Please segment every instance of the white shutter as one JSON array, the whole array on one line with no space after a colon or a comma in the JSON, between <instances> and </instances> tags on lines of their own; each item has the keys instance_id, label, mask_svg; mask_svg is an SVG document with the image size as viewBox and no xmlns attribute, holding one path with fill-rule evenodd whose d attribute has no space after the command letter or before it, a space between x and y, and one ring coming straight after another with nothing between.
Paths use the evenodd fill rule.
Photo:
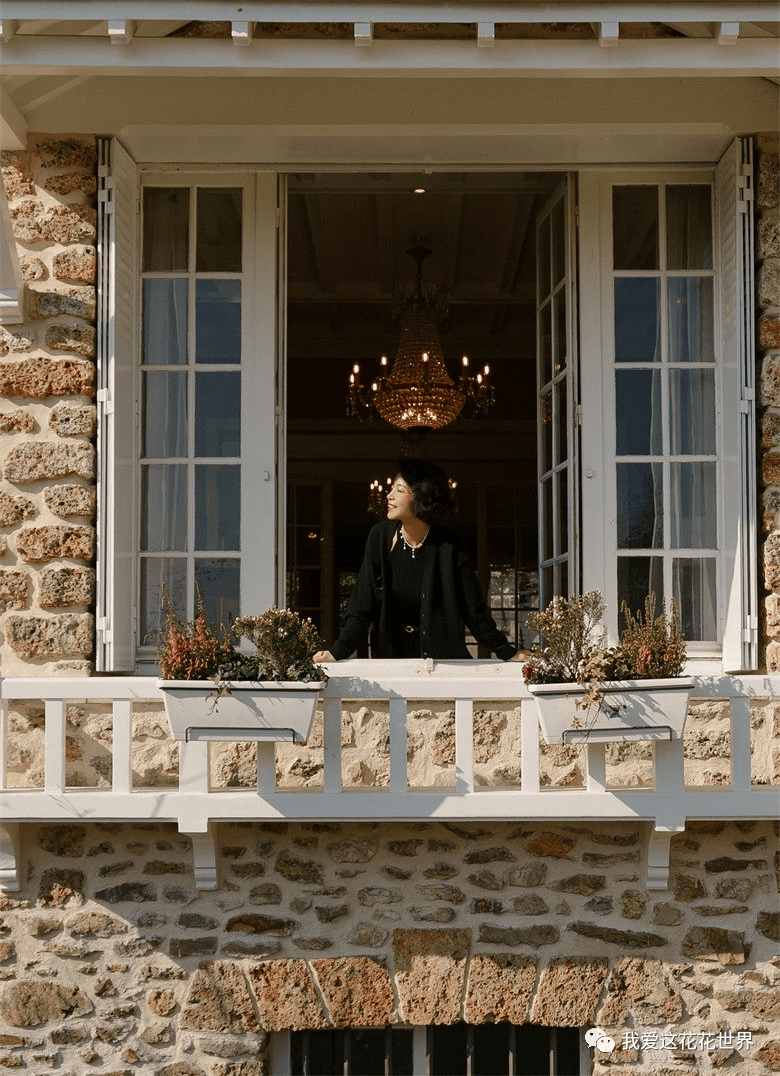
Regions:
<instances>
[{"instance_id":1,"label":"white shutter","mask_svg":"<svg viewBox=\"0 0 780 1076\"><path fill-rule=\"evenodd\" d=\"M138 195L136 164L117 140L100 139L99 148L98 255L98 462L96 668L102 672L132 671L134 667L135 547L135 490L136 426L134 337L136 322L137 203Z\"/></svg>"},{"instance_id":2,"label":"white shutter","mask_svg":"<svg viewBox=\"0 0 780 1076\"><path fill-rule=\"evenodd\" d=\"M723 590L725 611L723 642L724 671L752 670L758 668L758 600L757 519L755 457L756 433L753 275L754 271L754 224L752 146L749 139L736 139L715 169L715 192L719 315L722 412L720 418L723 459L722 518L724 522Z\"/></svg>"}]
</instances>

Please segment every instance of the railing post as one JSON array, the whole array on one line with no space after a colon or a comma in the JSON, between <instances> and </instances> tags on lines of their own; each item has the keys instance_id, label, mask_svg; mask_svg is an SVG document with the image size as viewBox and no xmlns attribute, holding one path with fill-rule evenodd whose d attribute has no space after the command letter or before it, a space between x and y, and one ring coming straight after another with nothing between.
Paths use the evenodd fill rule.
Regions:
<instances>
[{"instance_id":1,"label":"railing post","mask_svg":"<svg viewBox=\"0 0 780 1076\"><path fill-rule=\"evenodd\" d=\"M684 743L682 738L675 740L654 742L654 788L655 792L674 793L684 793Z\"/></svg>"},{"instance_id":2,"label":"railing post","mask_svg":"<svg viewBox=\"0 0 780 1076\"><path fill-rule=\"evenodd\" d=\"M406 699L402 698L390 697L389 702L389 738L390 746L389 769L389 788L391 793L406 794L408 790L408 769L407 752L408 730L408 708Z\"/></svg>"},{"instance_id":3,"label":"railing post","mask_svg":"<svg viewBox=\"0 0 780 1076\"><path fill-rule=\"evenodd\" d=\"M731 791L736 792L749 792L752 787L752 760L750 736L751 726L750 699L744 696L731 698Z\"/></svg>"},{"instance_id":4,"label":"railing post","mask_svg":"<svg viewBox=\"0 0 780 1076\"><path fill-rule=\"evenodd\" d=\"M326 697L323 704L324 784L324 792L329 793L340 793L342 789L341 744L341 699Z\"/></svg>"},{"instance_id":5,"label":"railing post","mask_svg":"<svg viewBox=\"0 0 780 1076\"><path fill-rule=\"evenodd\" d=\"M472 793L474 789L474 741L473 718L473 699L455 699L455 793L460 795Z\"/></svg>"},{"instance_id":6,"label":"railing post","mask_svg":"<svg viewBox=\"0 0 780 1076\"><path fill-rule=\"evenodd\" d=\"M112 792L125 794L132 792L132 701L128 699L113 700L112 717Z\"/></svg>"},{"instance_id":7,"label":"railing post","mask_svg":"<svg viewBox=\"0 0 780 1076\"><path fill-rule=\"evenodd\" d=\"M259 794L273 795L276 790L276 749L275 742L266 742L258 741L257 746L257 788Z\"/></svg>"},{"instance_id":8,"label":"railing post","mask_svg":"<svg viewBox=\"0 0 780 1076\"><path fill-rule=\"evenodd\" d=\"M529 699L523 699L520 705L521 737L521 792L526 793L535 793L540 791L540 768L539 725L534 702Z\"/></svg>"},{"instance_id":9,"label":"railing post","mask_svg":"<svg viewBox=\"0 0 780 1076\"><path fill-rule=\"evenodd\" d=\"M7 784L7 762L8 732L8 703L6 699L0 699L0 789L4 789Z\"/></svg>"},{"instance_id":10,"label":"railing post","mask_svg":"<svg viewBox=\"0 0 780 1076\"><path fill-rule=\"evenodd\" d=\"M66 704L64 699L47 699L45 703L45 770L44 785L47 793L61 794L65 787Z\"/></svg>"},{"instance_id":11,"label":"railing post","mask_svg":"<svg viewBox=\"0 0 780 1076\"><path fill-rule=\"evenodd\" d=\"M606 785L606 756L604 743L588 743L585 750L586 760L586 791L592 793L600 793L605 791Z\"/></svg>"}]
</instances>

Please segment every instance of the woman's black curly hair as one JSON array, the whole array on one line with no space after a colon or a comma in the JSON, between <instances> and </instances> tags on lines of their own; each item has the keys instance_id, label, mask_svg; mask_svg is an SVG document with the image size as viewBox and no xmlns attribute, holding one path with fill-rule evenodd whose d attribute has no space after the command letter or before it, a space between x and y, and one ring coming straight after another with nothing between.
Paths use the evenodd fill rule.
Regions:
<instances>
[{"instance_id":1,"label":"woman's black curly hair","mask_svg":"<svg viewBox=\"0 0 780 1076\"><path fill-rule=\"evenodd\" d=\"M412 508L417 518L429 524L446 522L454 511L454 502L447 475L440 467L428 461L411 458L403 458L398 462L396 473L409 487L413 494Z\"/></svg>"}]
</instances>

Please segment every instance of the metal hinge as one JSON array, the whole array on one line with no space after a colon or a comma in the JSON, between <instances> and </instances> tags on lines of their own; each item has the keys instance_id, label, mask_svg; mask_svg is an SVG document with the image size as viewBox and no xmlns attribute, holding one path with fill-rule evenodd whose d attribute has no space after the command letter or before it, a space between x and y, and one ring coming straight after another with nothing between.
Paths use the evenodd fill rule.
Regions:
<instances>
[{"instance_id":1,"label":"metal hinge","mask_svg":"<svg viewBox=\"0 0 780 1076\"><path fill-rule=\"evenodd\" d=\"M738 405L739 413L749 414L755 401L755 389L751 387L743 387L741 398Z\"/></svg>"}]
</instances>

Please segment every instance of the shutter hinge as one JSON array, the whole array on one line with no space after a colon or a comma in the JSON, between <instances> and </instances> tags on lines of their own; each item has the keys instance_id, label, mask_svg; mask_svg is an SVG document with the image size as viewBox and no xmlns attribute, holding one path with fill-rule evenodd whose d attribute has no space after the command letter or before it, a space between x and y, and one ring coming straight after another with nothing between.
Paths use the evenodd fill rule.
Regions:
<instances>
[{"instance_id":1,"label":"shutter hinge","mask_svg":"<svg viewBox=\"0 0 780 1076\"><path fill-rule=\"evenodd\" d=\"M755 615L751 615L746 618L746 627L744 627L741 634L742 642L752 645L757 644L758 632L758 617Z\"/></svg>"},{"instance_id":2,"label":"shutter hinge","mask_svg":"<svg viewBox=\"0 0 780 1076\"><path fill-rule=\"evenodd\" d=\"M752 405L755 401L755 389L751 387L743 387L742 394L738 406L740 413L749 414L752 409Z\"/></svg>"},{"instance_id":3,"label":"shutter hinge","mask_svg":"<svg viewBox=\"0 0 780 1076\"><path fill-rule=\"evenodd\" d=\"M109 392L108 388L102 388L97 391L96 399L98 404L102 406L105 414L114 414L114 405Z\"/></svg>"},{"instance_id":4,"label":"shutter hinge","mask_svg":"<svg viewBox=\"0 0 780 1076\"><path fill-rule=\"evenodd\" d=\"M743 213L747 212L748 207L753 201L754 194L752 184L752 172L748 170L737 176L736 180L737 190L737 202L739 212Z\"/></svg>"},{"instance_id":5,"label":"shutter hinge","mask_svg":"<svg viewBox=\"0 0 780 1076\"><path fill-rule=\"evenodd\" d=\"M582 425L582 404L576 404L574 408L574 412L573 416L574 426L578 427Z\"/></svg>"},{"instance_id":6,"label":"shutter hinge","mask_svg":"<svg viewBox=\"0 0 780 1076\"><path fill-rule=\"evenodd\" d=\"M103 641L108 643L113 641L113 632L109 626L109 622L107 617L101 617L96 619L96 629L103 637Z\"/></svg>"}]
</instances>

